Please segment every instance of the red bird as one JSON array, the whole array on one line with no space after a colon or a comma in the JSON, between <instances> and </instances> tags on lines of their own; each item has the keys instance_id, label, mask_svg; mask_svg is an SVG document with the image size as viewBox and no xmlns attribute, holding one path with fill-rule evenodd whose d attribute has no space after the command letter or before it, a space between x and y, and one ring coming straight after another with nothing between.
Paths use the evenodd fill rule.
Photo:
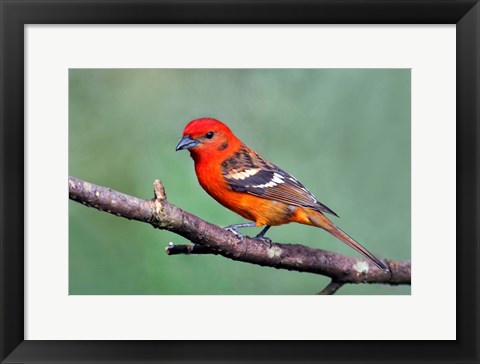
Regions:
<instances>
[{"instance_id":1,"label":"red bird","mask_svg":"<svg viewBox=\"0 0 480 364\"><path fill-rule=\"evenodd\" d=\"M188 149L194 161L197 178L204 190L222 205L245 218L254 222L232 225L227 228L243 240L243 236L236 230L243 227L266 226L255 238L269 240L263 236L270 227L295 222L322 228L337 238L373 261L379 268L388 271L388 267L365 248L331 222L323 213L327 213L337 216L336 213L320 202L294 177L262 157L239 140L225 124L213 118L202 118L191 121L185 128L182 137L175 150Z\"/></svg>"}]
</instances>

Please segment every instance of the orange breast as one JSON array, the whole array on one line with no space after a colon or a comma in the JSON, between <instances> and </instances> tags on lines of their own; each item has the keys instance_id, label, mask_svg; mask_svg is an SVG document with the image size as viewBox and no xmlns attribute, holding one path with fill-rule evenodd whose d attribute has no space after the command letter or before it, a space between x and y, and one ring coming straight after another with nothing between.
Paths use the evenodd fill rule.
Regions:
<instances>
[{"instance_id":1,"label":"orange breast","mask_svg":"<svg viewBox=\"0 0 480 364\"><path fill-rule=\"evenodd\" d=\"M206 192L222 205L238 214L246 219L254 221L257 226L268 225L274 226L283 224L296 220L292 220L296 214L296 207L280 202L265 199L244 193L231 190L223 178L220 169L213 164L196 164L195 167L199 183L203 187Z\"/></svg>"}]
</instances>

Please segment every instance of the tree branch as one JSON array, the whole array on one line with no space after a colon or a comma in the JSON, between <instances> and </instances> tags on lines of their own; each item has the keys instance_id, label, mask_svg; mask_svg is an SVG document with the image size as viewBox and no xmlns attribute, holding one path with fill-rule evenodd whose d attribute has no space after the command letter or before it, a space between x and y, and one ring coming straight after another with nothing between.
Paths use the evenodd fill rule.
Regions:
<instances>
[{"instance_id":1,"label":"tree branch","mask_svg":"<svg viewBox=\"0 0 480 364\"><path fill-rule=\"evenodd\" d=\"M170 246L166 248L167 253L171 255L184 253L195 254L217 254L231 259L259 265L302 272L306 272L328 276L334 281L340 283L380 283L396 285L403 284L410 284L411 265L409 261L383 260L391 271L385 272L368 261L297 244L285 244L273 243L269 245L264 242L246 237L241 243L233 233L207 222L183 210L168 202L163 186L159 180L155 180L154 184L155 198L151 200L146 200L124 194L111 189L93 184L74 177L69 177L69 198L90 207L132 220L142 221L150 224L156 228L164 229L178 234L191 241L194 245L188 245Z\"/></svg>"}]
</instances>

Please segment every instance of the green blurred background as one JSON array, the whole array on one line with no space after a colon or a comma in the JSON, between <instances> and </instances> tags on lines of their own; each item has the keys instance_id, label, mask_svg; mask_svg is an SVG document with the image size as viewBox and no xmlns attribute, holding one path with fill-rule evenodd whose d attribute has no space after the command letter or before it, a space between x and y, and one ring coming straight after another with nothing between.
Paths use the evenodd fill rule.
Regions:
<instances>
[{"instance_id":1,"label":"green blurred background","mask_svg":"<svg viewBox=\"0 0 480 364\"><path fill-rule=\"evenodd\" d=\"M70 69L69 74L69 174L132 195L148 199L153 196L152 185L154 178L163 180L170 202L208 221L221 226L244 222L242 218L220 206L198 184L188 151L174 152L184 127L190 120L201 117L215 117L227 123L246 144L302 181L317 198L339 214L339 219L332 217L334 222L379 257L394 259L410 259L410 69L250 69L246 70L104 69ZM130 221L69 201L69 294L264 294L316 294L329 282L327 278L313 274L292 272L233 261L219 256L166 256L164 248L171 241L178 245L189 242L171 232L156 230L144 223ZM320 229L297 224L291 224L272 228L267 236L278 242L296 242L358 257L357 253ZM363 285L346 285L336 294L410 294L409 286ZM249 235L257 234L259 228L243 230Z\"/></svg>"}]
</instances>

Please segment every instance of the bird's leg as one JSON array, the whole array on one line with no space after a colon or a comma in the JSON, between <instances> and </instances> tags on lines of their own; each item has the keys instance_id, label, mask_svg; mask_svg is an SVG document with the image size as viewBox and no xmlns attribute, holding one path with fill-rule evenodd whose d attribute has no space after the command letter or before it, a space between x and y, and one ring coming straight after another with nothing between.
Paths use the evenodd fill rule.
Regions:
<instances>
[{"instance_id":1,"label":"bird's leg","mask_svg":"<svg viewBox=\"0 0 480 364\"><path fill-rule=\"evenodd\" d=\"M267 225L261 230L261 232L260 233L256 235L254 239L257 239L263 241L267 243L271 246L272 244L272 242L270 238L264 236L267 231L268 231L271 226Z\"/></svg>"},{"instance_id":2,"label":"bird's leg","mask_svg":"<svg viewBox=\"0 0 480 364\"><path fill-rule=\"evenodd\" d=\"M247 223L237 224L231 225L225 228L227 230L231 232L237 236L240 240L240 242L242 242L244 238L243 236L237 229L241 228L250 227L254 227L257 225L253 222L249 222L251 223Z\"/></svg>"}]
</instances>

